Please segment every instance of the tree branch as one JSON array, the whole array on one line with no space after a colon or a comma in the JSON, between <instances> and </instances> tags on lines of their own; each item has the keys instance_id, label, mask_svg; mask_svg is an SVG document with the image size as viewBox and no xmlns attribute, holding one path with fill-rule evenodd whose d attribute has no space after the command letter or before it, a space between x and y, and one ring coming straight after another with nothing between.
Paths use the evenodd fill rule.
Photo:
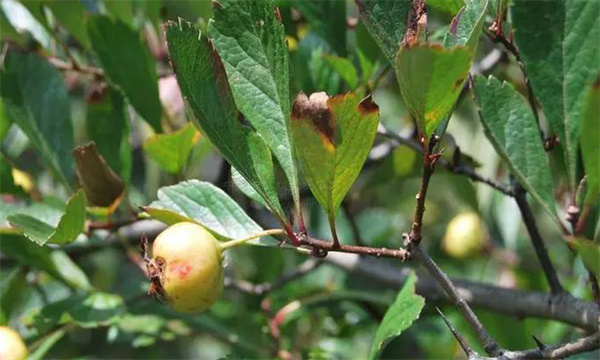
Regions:
<instances>
[{"instance_id":1,"label":"tree branch","mask_svg":"<svg viewBox=\"0 0 600 360\"><path fill-rule=\"evenodd\" d=\"M529 350L519 351L513 351L507 352L498 360L522 360L533 359L537 360L546 359L561 359L573 355L595 350L600 348L600 333L595 333L595 334L570 342L564 344L553 346L549 346L542 348L537 348Z\"/></svg>"},{"instance_id":2,"label":"tree branch","mask_svg":"<svg viewBox=\"0 0 600 360\"><path fill-rule=\"evenodd\" d=\"M479 340L484 346L485 351L490 355L495 356L500 354L504 351L500 346L489 334L465 300L461 296L453 283L449 278L437 265L426 252L417 245L411 249L411 255L416 259L424 266L455 305L469 324L476 334Z\"/></svg>"},{"instance_id":3,"label":"tree branch","mask_svg":"<svg viewBox=\"0 0 600 360\"><path fill-rule=\"evenodd\" d=\"M519 208L537 256L549 285L552 293L556 294L565 292L559 280L555 269L549 257L547 250L540 234L532 211L527 200L525 191L519 186L516 192L515 199Z\"/></svg>"},{"instance_id":4,"label":"tree branch","mask_svg":"<svg viewBox=\"0 0 600 360\"><path fill-rule=\"evenodd\" d=\"M594 303L578 299L567 293L557 294L499 287L466 280L451 278L460 297L471 306L510 316L521 318L531 317L557 321L591 331L598 331L599 308ZM398 269L397 263L362 257L352 254L331 253L326 257L325 261L353 274L366 277L372 281L376 281L384 285L390 286L396 289L400 289L406 280L411 270L407 267ZM416 289L417 293L425 297L428 301L437 302L452 302L448 295L443 291L429 273L419 273Z\"/></svg>"}]
</instances>

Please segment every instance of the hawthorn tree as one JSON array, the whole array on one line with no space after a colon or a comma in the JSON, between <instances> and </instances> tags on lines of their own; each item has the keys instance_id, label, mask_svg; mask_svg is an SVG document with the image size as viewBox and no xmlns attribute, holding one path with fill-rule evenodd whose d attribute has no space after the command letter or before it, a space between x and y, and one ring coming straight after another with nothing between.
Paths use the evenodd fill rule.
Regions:
<instances>
[{"instance_id":1,"label":"hawthorn tree","mask_svg":"<svg viewBox=\"0 0 600 360\"><path fill-rule=\"evenodd\" d=\"M2 0L0 7L2 45L0 83L0 262L0 357L40 358L240 358L325 359L350 358L587 359L600 356L599 314L600 234L600 0L388 0L322 1L222 0L214 1Z\"/></svg>"}]
</instances>

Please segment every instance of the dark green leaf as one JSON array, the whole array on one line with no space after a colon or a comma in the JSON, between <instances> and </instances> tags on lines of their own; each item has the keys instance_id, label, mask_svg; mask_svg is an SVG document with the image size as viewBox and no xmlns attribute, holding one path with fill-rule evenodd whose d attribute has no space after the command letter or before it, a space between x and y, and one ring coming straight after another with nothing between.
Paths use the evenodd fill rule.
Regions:
<instances>
[{"instance_id":1,"label":"dark green leaf","mask_svg":"<svg viewBox=\"0 0 600 360\"><path fill-rule=\"evenodd\" d=\"M327 41L336 54L342 57L347 56L346 39L347 24L346 15L346 1L332 1L310 0L293 0L292 4L308 21L308 27L322 38Z\"/></svg>"},{"instance_id":2,"label":"dark green leaf","mask_svg":"<svg viewBox=\"0 0 600 360\"><path fill-rule=\"evenodd\" d=\"M185 22L169 23L167 34L170 55L182 93L195 115L194 122L221 154L265 200L269 208L282 222L285 218L278 199L274 178L271 157L264 141L241 122L226 77L224 68L218 55L207 38L190 24Z\"/></svg>"},{"instance_id":3,"label":"dark green leaf","mask_svg":"<svg viewBox=\"0 0 600 360\"><path fill-rule=\"evenodd\" d=\"M486 131L486 135L498 153L510 167L514 176L518 179L521 184L544 208L556 221L557 219L552 191L552 180L548 161L540 139L538 126L533 113L526 99L521 95L509 84L503 83L491 76L487 79L479 75L475 80L474 91L480 111L481 120Z\"/></svg>"},{"instance_id":4,"label":"dark green leaf","mask_svg":"<svg viewBox=\"0 0 600 360\"><path fill-rule=\"evenodd\" d=\"M465 46L469 48L473 57L475 56L479 39L488 10L489 0L467 0L465 5L452 21L450 27L449 32L444 40L444 46L449 47L459 45Z\"/></svg>"},{"instance_id":5,"label":"dark green leaf","mask_svg":"<svg viewBox=\"0 0 600 360\"><path fill-rule=\"evenodd\" d=\"M407 22L410 6L410 2L405 0L388 0L384 1L372 0L355 0L358 7L361 19L363 20L369 32L393 66L396 64L396 55L401 43L403 42L406 29L406 20Z\"/></svg>"},{"instance_id":6,"label":"dark green leaf","mask_svg":"<svg viewBox=\"0 0 600 360\"><path fill-rule=\"evenodd\" d=\"M61 25L86 48L90 48L90 42L85 25L86 14L82 2L77 0L60 1L52 0L50 1L45 1L44 5L48 7Z\"/></svg>"},{"instance_id":7,"label":"dark green leaf","mask_svg":"<svg viewBox=\"0 0 600 360\"><path fill-rule=\"evenodd\" d=\"M56 227L52 226L45 222L27 214L18 214L9 216L8 220L12 226L22 231L24 236L41 246L47 243L63 245L73 242L79 235L83 231L85 223L86 205L84 192L80 190L69 198L66 205L65 212L61 217Z\"/></svg>"},{"instance_id":8,"label":"dark green leaf","mask_svg":"<svg viewBox=\"0 0 600 360\"><path fill-rule=\"evenodd\" d=\"M62 75L51 64L34 54L22 54L10 51L6 56L5 67L0 76L0 91L4 105L9 116L26 134L47 165L67 188L73 171L73 162L69 155L74 145L70 103Z\"/></svg>"},{"instance_id":9,"label":"dark green leaf","mask_svg":"<svg viewBox=\"0 0 600 360\"><path fill-rule=\"evenodd\" d=\"M387 344L392 340L400 335L404 330L408 329L413 322L418 318L425 303L424 298L415 294L415 286L417 279L415 274L411 273L397 296L395 301L388 309L376 333L371 349L369 359L376 359Z\"/></svg>"},{"instance_id":10,"label":"dark green leaf","mask_svg":"<svg viewBox=\"0 0 600 360\"><path fill-rule=\"evenodd\" d=\"M0 100L0 144L1 144L10 129L11 126L13 122L8 115L3 101L1 97Z\"/></svg>"},{"instance_id":11,"label":"dark green leaf","mask_svg":"<svg viewBox=\"0 0 600 360\"><path fill-rule=\"evenodd\" d=\"M208 31L214 41L214 45L223 61L233 96L238 108L273 152L288 180L296 205L299 206L299 191L290 126L289 64L288 51L283 24L278 16L279 12L271 1L259 0L226 0L215 3L214 18L209 24Z\"/></svg>"},{"instance_id":12,"label":"dark green leaf","mask_svg":"<svg viewBox=\"0 0 600 360\"><path fill-rule=\"evenodd\" d=\"M142 117L153 127L156 132L160 132L162 111L158 91L158 80L154 62L147 47L143 43L140 34L121 21L103 16L93 16L88 19L87 24L88 33L90 37L92 48L97 55L110 81L121 89L131 104ZM115 0L109 3L117 3Z\"/></svg>"},{"instance_id":13,"label":"dark green leaf","mask_svg":"<svg viewBox=\"0 0 600 360\"><path fill-rule=\"evenodd\" d=\"M315 197L327 212L331 223L333 223L340 204L359 174L372 146L377 130L379 115L379 109L369 96L363 99L361 91L357 93L350 93L329 99L325 93L315 93L309 98L304 94L300 94L294 104L292 116L292 128L296 150L306 181Z\"/></svg>"},{"instance_id":14,"label":"dark green leaf","mask_svg":"<svg viewBox=\"0 0 600 360\"><path fill-rule=\"evenodd\" d=\"M586 204L592 204L597 198L600 192L600 144L599 140L600 128L600 78L589 89L587 94L583 111L580 134L581 150L586 176L587 182Z\"/></svg>"},{"instance_id":15,"label":"dark green leaf","mask_svg":"<svg viewBox=\"0 0 600 360\"><path fill-rule=\"evenodd\" d=\"M99 153L114 172L120 175L121 179L128 184L131 176L132 158L132 152L129 137L129 120L127 114L127 107L122 95L112 87L105 87L89 96L87 109L86 128L87 135L89 140L95 143Z\"/></svg>"},{"instance_id":16,"label":"dark green leaf","mask_svg":"<svg viewBox=\"0 0 600 360\"><path fill-rule=\"evenodd\" d=\"M118 295L98 292L96 293L73 296L61 301L53 303L45 307L35 316L34 321L35 325L42 332L47 331L58 325L73 323L86 328L91 328L110 325L116 322L125 311L125 304L122 298Z\"/></svg>"},{"instance_id":17,"label":"dark green leaf","mask_svg":"<svg viewBox=\"0 0 600 360\"><path fill-rule=\"evenodd\" d=\"M465 47L455 47L447 49L435 44L423 44L411 47L403 46L397 54L396 63L396 72L402 96L407 107L415 118L420 132L425 138L427 144L429 139L440 123L453 107L462 89L470 68L471 58L470 52Z\"/></svg>"},{"instance_id":18,"label":"dark green leaf","mask_svg":"<svg viewBox=\"0 0 600 360\"><path fill-rule=\"evenodd\" d=\"M600 1L572 1L552 0L550 1L522 1L512 2L511 10L514 30L514 38L524 64L535 95L538 99L553 132L558 135L564 154L571 190L575 189L579 131L586 90L600 71L600 16Z\"/></svg>"},{"instance_id":19,"label":"dark green leaf","mask_svg":"<svg viewBox=\"0 0 600 360\"><path fill-rule=\"evenodd\" d=\"M224 192L210 183L193 180L188 180L175 185L161 188L158 192L158 200L143 209L157 219L169 223L187 221L199 223L218 236L224 239L234 239L247 237L261 231L261 227L252 220L237 203Z\"/></svg>"},{"instance_id":20,"label":"dark green leaf","mask_svg":"<svg viewBox=\"0 0 600 360\"><path fill-rule=\"evenodd\" d=\"M185 165L193 146L198 140L200 135L198 130L189 122L186 126L175 132L170 134L160 134L150 137L144 141L143 148L150 157L160 165L162 169L171 173L178 173Z\"/></svg>"},{"instance_id":21,"label":"dark green leaf","mask_svg":"<svg viewBox=\"0 0 600 360\"><path fill-rule=\"evenodd\" d=\"M0 243L0 250L3 254L20 262L24 265L29 266L44 271L73 288L86 289L90 287L89 283L86 276L82 271L64 252L56 250L53 251L46 247L41 247L22 236L12 234L2 233L2 240Z\"/></svg>"},{"instance_id":22,"label":"dark green leaf","mask_svg":"<svg viewBox=\"0 0 600 360\"><path fill-rule=\"evenodd\" d=\"M91 204L101 207L106 207L112 210L119 204L125 188L122 180L113 172L99 153L93 141L87 145L76 147L73 151L73 156L75 159L79 181L81 186L85 192L87 198Z\"/></svg>"},{"instance_id":23,"label":"dark green leaf","mask_svg":"<svg viewBox=\"0 0 600 360\"><path fill-rule=\"evenodd\" d=\"M351 61L345 58L330 55L326 55L325 60L340 76L348 85L350 89L354 90L358 85L358 77L356 69Z\"/></svg>"}]
</instances>

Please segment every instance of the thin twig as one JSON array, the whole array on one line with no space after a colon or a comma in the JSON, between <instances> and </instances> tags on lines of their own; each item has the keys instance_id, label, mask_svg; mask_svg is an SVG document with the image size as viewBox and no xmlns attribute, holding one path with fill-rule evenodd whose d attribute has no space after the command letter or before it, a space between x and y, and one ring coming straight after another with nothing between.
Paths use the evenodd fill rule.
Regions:
<instances>
[{"instance_id":1,"label":"thin twig","mask_svg":"<svg viewBox=\"0 0 600 360\"><path fill-rule=\"evenodd\" d=\"M451 332L458 342L461 347L465 353L470 359L473 354L473 351L462 335L455 329L446 317L438 307L436 307L436 309Z\"/></svg>"},{"instance_id":2,"label":"thin twig","mask_svg":"<svg viewBox=\"0 0 600 360\"><path fill-rule=\"evenodd\" d=\"M542 349L538 348L520 351L509 351L504 353L500 359L513 360L523 360L534 359L538 360L549 359L562 359L569 356L595 350L600 348L600 333L595 333L595 334L563 344L554 346L548 346Z\"/></svg>"},{"instance_id":3,"label":"thin twig","mask_svg":"<svg viewBox=\"0 0 600 360\"><path fill-rule=\"evenodd\" d=\"M464 164L455 164L445 158L440 158L435 166L441 166L455 174L465 175L473 181L486 184L508 196L514 196L512 188L508 185L502 184L477 174L473 168ZM380 126L378 133L380 135L393 140L400 144L407 146L418 152L422 152L423 150L416 140L403 137Z\"/></svg>"},{"instance_id":4,"label":"thin twig","mask_svg":"<svg viewBox=\"0 0 600 360\"><path fill-rule=\"evenodd\" d=\"M519 185L516 194L515 199L520 210L523 220L525 224L538 259L542 268L551 290L551 292L555 294L565 292L559 280L555 269L549 257L547 250L540 234L532 211L526 198L526 193Z\"/></svg>"},{"instance_id":5,"label":"thin twig","mask_svg":"<svg viewBox=\"0 0 600 360\"><path fill-rule=\"evenodd\" d=\"M347 245L341 244L337 247L331 242L297 234L300 241L301 246L307 247L311 250L313 255L320 257L325 257L328 252L333 252L352 253L377 257L392 258L398 259L402 261L409 259L409 254L407 250L402 248L391 249L389 248L382 248L363 246Z\"/></svg>"},{"instance_id":6,"label":"thin twig","mask_svg":"<svg viewBox=\"0 0 600 360\"><path fill-rule=\"evenodd\" d=\"M473 311L464 299L458 294L458 290L448 276L444 273L424 250L419 246L415 246L411 248L411 255L423 265L427 269L429 273L437 282L440 287L444 290L447 295L453 302L474 331L480 341L484 346L485 351L492 356L498 356L504 351L500 346L489 334Z\"/></svg>"},{"instance_id":7,"label":"thin twig","mask_svg":"<svg viewBox=\"0 0 600 360\"><path fill-rule=\"evenodd\" d=\"M62 71L72 71L95 76L97 78L104 78L104 72L102 69L76 64L72 62L67 62L58 58L52 57L48 58L48 60L53 66Z\"/></svg>"}]
</instances>

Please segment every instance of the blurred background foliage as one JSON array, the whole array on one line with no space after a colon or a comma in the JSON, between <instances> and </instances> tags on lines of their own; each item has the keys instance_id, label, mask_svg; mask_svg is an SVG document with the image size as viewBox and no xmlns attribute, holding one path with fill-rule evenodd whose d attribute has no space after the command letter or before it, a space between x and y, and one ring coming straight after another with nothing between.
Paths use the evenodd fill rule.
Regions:
<instances>
[{"instance_id":1,"label":"blurred background foliage","mask_svg":"<svg viewBox=\"0 0 600 360\"><path fill-rule=\"evenodd\" d=\"M263 296L248 294L230 286L218 303L205 313L193 316L177 314L145 295L149 283L135 263L136 245L119 240L104 246L105 229L86 233L57 256L55 251L42 254L66 278L97 290L94 301L106 305L107 311L95 314L68 304L81 293L33 263L14 258L3 248L1 275L2 303L14 301L2 321L22 333L27 343L39 345L64 330L46 356L52 358L266 358L279 348L306 359L364 358L368 354L373 336L396 290L327 264ZM266 228L277 225L273 217L233 187L228 167L191 125L169 62L161 23L181 17L205 29L212 12L211 2L195 0L131 1L74 0L58 1L1 0L0 13L3 58L13 49L38 55L61 70L67 90L74 145L84 145L93 139L110 166L127 183L127 192L110 219L128 222L141 207L155 199L158 188L186 179L203 179L223 188ZM440 168L432 179L425 220L427 250L450 276L502 286L545 291L547 286L513 199ZM381 125L408 138L416 129L403 104L393 70L359 19L353 2L278 0L290 51L291 93L324 91L333 96L360 86L370 86L381 113ZM388 139L378 137L366 166L345 201L338 217L338 233L343 244L360 239L365 245L395 247L401 242L401 233L410 227L423 164L420 155L406 145L391 147ZM157 134L132 105L101 76L85 69L103 68L85 23L100 13L139 35L157 73L163 133ZM0 102L3 201L0 205L0 226L7 229L6 217L23 209L56 225L71 190L55 180L27 135L11 119ZM413 326L386 348L381 358L439 359L465 357L435 309L438 305L456 327L473 341L472 332L454 307L429 301ZM465 92L453 114L443 143L449 158L459 146L462 153L469 155L479 174L509 182L508 171L484 135L470 95ZM532 334L550 344L570 340L579 334L576 329L554 321L512 317L477 310L490 332L503 346L514 350L534 347ZM244 247L232 251L226 262L227 277L257 283L274 281L306 260L303 255L275 248ZM565 249L561 234L554 222L534 204L536 219L566 289L581 298L591 299L586 283L586 271L581 261ZM485 246L458 258L441 246L450 220L464 212L475 212L484 223ZM483 71L515 85L523 93L526 87L516 61L482 35L474 64L494 58L494 66ZM461 1L428 1L429 40L440 42ZM302 196L309 230L316 237L330 239L327 217L307 191ZM117 53L119 60L135 73L141 55L134 48ZM558 198L565 182L561 159L552 159ZM280 338L273 340L268 321L277 313L281 315ZM94 222L106 221L106 210L98 210L89 216ZM21 235L3 231L2 241ZM494 15L491 11L484 26L490 25Z\"/></svg>"}]
</instances>

